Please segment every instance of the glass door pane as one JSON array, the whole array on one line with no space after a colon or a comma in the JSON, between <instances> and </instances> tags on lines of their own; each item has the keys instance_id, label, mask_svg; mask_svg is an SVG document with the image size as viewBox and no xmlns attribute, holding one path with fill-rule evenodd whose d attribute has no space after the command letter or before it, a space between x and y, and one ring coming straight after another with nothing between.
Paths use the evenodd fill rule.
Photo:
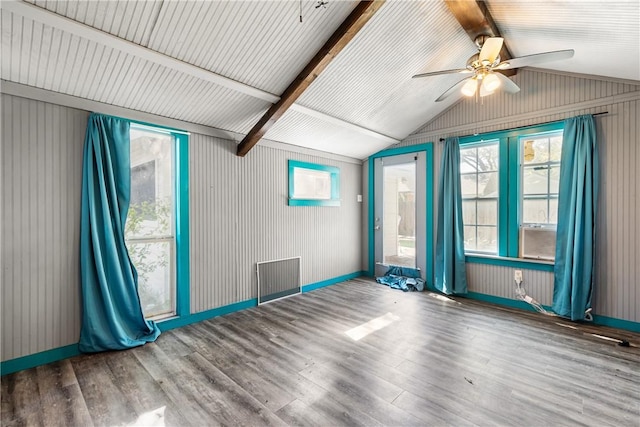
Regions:
<instances>
[{"instance_id":1,"label":"glass door pane","mask_svg":"<svg viewBox=\"0 0 640 427\"><path fill-rule=\"evenodd\" d=\"M389 265L416 267L416 165L414 161L410 163L396 164L383 166L383 262Z\"/></svg>"}]
</instances>

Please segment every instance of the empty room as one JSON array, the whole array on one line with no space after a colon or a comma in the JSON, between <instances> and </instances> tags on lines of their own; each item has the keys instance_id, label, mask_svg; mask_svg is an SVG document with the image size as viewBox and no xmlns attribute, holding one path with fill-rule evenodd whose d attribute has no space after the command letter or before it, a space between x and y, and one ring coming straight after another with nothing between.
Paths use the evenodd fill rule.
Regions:
<instances>
[{"instance_id":1,"label":"empty room","mask_svg":"<svg viewBox=\"0 0 640 427\"><path fill-rule=\"evenodd\" d=\"M640 426L640 22L638 0L587 1L463 0L397 1L275 0L271 1L85 0L3 0L0 4L1 35L0 72L0 282L1 426L70 426L344 426L528 426L539 425Z\"/></svg>"}]
</instances>

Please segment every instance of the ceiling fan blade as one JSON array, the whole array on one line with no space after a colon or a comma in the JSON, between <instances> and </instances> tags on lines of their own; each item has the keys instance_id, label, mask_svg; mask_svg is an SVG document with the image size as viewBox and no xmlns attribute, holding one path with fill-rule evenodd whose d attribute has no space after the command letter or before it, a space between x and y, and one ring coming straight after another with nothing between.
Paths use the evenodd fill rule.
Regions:
<instances>
[{"instance_id":1,"label":"ceiling fan blade","mask_svg":"<svg viewBox=\"0 0 640 427\"><path fill-rule=\"evenodd\" d=\"M462 74L469 73L473 72L465 68L461 68L463 69L454 69L446 70L431 72L423 73L412 76L412 78L418 78L431 76L449 74L459 73Z\"/></svg>"},{"instance_id":2,"label":"ceiling fan blade","mask_svg":"<svg viewBox=\"0 0 640 427\"><path fill-rule=\"evenodd\" d=\"M493 73L500 79L501 83L501 86L502 90L508 93L516 93L520 91L520 89L511 79L504 75L500 73Z\"/></svg>"},{"instance_id":3,"label":"ceiling fan blade","mask_svg":"<svg viewBox=\"0 0 640 427\"><path fill-rule=\"evenodd\" d=\"M562 50L529 55L511 59L504 62L495 67L494 70L500 70L518 68L532 65L544 62L568 59L574 56L575 51L572 48L567 50Z\"/></svg>"},{"instance_id":4,"label":"ceiling fan blade","mask_svg":"<svg viewBox=\"0 0 640 427\"><path fill-rule=\"evenodd\" d=\"M499 37L492 37L487 39L484 43L480 52L479 57L480 62L487 61L491 64L495 61L499 54L503 44L503 38Z\"/></svg>"},{"instance_id":5,"label":"ceiling fan blade","mask_svg":"<svg viewBox=\"0 0 640 427\"><path fill-rule=\"evenodd\" d=\"M459 91L465 83L465 82L469 80L469 78L465 78L452 86L435 100L435 102L440 102L444 100L453 94Z\"/></svg>"}]
</instances>

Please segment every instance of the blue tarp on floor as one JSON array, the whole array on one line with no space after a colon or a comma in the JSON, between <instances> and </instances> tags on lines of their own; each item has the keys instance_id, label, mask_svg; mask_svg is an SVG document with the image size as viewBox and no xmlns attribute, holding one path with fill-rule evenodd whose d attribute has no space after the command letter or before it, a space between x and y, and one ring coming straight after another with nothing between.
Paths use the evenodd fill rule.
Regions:
<instances>
[{"instance_id":1,"label":"blue tarp on floor","mask_svg":"<svg viewBox=\"0 0 640 427\"><path fill-rule=\"evenodd\" d=\"M424 291L424 281L420 276L420 271L416 269L412 268L395 266L391 266L384 276L380 277L376 277L376 281L381 284L384 284L393 289L399 289L405 292L412 291Z\"/></svg>"}]
</instances>

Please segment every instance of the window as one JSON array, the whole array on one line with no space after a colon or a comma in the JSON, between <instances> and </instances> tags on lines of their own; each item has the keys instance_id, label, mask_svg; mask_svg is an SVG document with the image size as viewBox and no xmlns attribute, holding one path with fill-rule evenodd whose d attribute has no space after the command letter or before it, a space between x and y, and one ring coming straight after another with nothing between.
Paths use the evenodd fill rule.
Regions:
<instances>
[{"instance_id":1,"label":"window","mask_svg":"<svg viewBox=\"0 0 640 427\"><path fill-rule=\"evenodd\" d=\"M549 134L520 137L520 145L522 172L522 213L521 224L525 226L529 225L540 226L557 224L557 206L559 183L560 158L562 143L562 132L556 132Z\"/></svg>"},{"instance_id":2,"label":"window","mask_svg":"<svg viewBox=\"0 0 640 427\"><path fill-rule=\"evenodd\" d=\"M465 250L497 254L498 246L497 238L498 222L498 178L499 158L498 141L478 144L471 147L460 150L460 160L461 182L463 205L463 213L465 244Z\"/></svg>"},{"instance_id":3,"label":"window","mask_svg":"<svg viewBox=\"0 0 640 427\"><path fill-rule=\"evenodd\" d=\"M335 167L289 160L289 200L288 204L291 206L340 206L339 193L339 169Z\"/></svg>"},{"instance_id":4,"label":"window","mask_svg":"<svg viewBox=\"0 0 640 427\"><path fill-rule=\"evenodd\" d=\"M180 258L178 254L177 237L180 227L177 214L180 203L177 166L178 154L177 146L180 138L186 138L162 129L132 124L130 132L131 185L130 204L125 227L125 239L129 254L138 274L138 290L145 317L159 319L178 314L177 297L178 262Z\"/></svg>"},{"instance_id":5,"label":"window","mask_svg":"<svg viewBox=\"0 0 640 427\"><path fill-rule=\"evenodd\" d=\"M560 162L562 143L562 122L544 125L460 138L460 166L465 244L465 251L470 255L492 255L511 258L532 258L552 260L555 246L555 226L557 222L557 214ZM535 248L532 253L524 246L525 236L530 249Z\"/></svg>"}]
</instances>

